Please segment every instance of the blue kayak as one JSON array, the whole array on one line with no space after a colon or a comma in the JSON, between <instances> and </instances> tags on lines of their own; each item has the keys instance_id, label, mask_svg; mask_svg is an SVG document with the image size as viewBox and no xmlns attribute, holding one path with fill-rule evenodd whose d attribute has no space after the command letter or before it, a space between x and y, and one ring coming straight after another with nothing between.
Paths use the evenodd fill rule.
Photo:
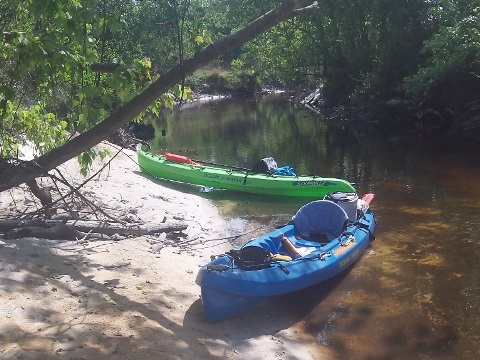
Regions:
<instances>
[{"instance_id":1,"label":"blue kayak","mask_svg":"<svg viewBox=\"0 0 480 360\"><path fill-rule=\"evenodd\" d=\"M196 281L201 288L201 296L204 312L208 321L217 322L244 311L274 296L293 292L322 282L340 273L350 266L365 252L373 238L375 226L374 216L368 205L359 210L357 217L353 222L340 205L328 200L318 200L301 206L289 224L274 230L248 242L239 249L220 255L199 270ZM296 254L292 256L291 244Z\"/></svg>"}]
</instances>

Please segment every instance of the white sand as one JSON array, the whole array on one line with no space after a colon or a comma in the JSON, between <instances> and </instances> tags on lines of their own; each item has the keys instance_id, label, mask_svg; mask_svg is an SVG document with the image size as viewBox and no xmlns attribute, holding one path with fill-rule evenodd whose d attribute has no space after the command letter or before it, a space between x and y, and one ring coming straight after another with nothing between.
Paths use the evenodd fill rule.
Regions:
<instances>
[{"instance_id":1,"label":"white sand","mask_svg":"<svg viewBox=\"0 0 480 360\"><path fill-rule=\"evenodd\" d=\"M95 179L80 190L113 217L148 223L187 224L186 238L179 239L189 246L176 246L164 240L164 236L143 236L115 241L111 240L63 241L28 238L13 240L0 239L0 359L159 359L163 360L176 359L328 359L314 348L314 339L300 333L294 320L266 311L265 305L221 323L209 324L204 319L200 298L200 289L194 282L199 266L208 262L210 255L223 253L230 246L218 240L227 236L227 225L215 206L201 197L181 191L146 177L137 169L135 152L124 151ZM27 208L35 205L21 186L14 190L0 193L0 210L3 216L17 209ZM61 170L73 181L82 182L75 160ZM101 166L96 162L95 169Z\"/></svg>"}]
</instances>

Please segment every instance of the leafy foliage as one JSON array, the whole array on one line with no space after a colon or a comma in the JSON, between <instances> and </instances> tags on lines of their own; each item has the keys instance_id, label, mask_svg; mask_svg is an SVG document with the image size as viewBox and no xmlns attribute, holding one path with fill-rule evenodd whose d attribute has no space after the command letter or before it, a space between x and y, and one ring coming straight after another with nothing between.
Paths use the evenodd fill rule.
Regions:
<instances>
[{"instance_id":1,"label":"leafy foliage","mask_svg":"<svg viewBox=\"0 0 480 360\"><path fill-rule=\"evenodd\" d=\"M311 58L312 38L310 32L311 24L302 19L293 19L280 25L255 41L244 56L245 63L250 65L257 72L266 79L266 82L276 83L286 86L295 86L312 84L312 74L318 73L318 62Z\"/></svg>"},{"instance_id":2,"label":"leafy foliage","mask_svg":"<svg viewBox=\"0 0 480 360\"><path fill-rule=\"evenodd\" d=\"M8 131L3 131L0 141L0 157L15 157L27 155L28 154L22 154L19 145L26 145L33 144L32 149L34 154L42 154L56 147L58 143L66 140L67 136L67 123L64 121L59 121L53 113L46 112L44 107L38 104L33 106L27 110L16 109L11 101L5 102L5 107L2 126ZM21 132L21 136L17 135Z\"/></svg>"},{"instance_id":3,"label":"leafy foliage","mask_svg":"<svg viewBox=\"0 0 480 360\"><path fill-rule=\"evenodd\" d=\"M427 63L419 69L417 73L405 79L405 88L408 94L412 96L426 96L433 88L453 74L466 73L470 73L479 78L480 50L480 2L477 7L472 7L468 14L458 20L454 20L451 25L442 26L439 32L426 42L423 50L425 54L429 55Z\"/></svg>"},{"instance_id":4,"label":"leafy foliage","mask_svg":"<svg viewBox=\"0 0 480 360\"><path fill-rule=\"evenodd\" d=\"M152 42L155 38L144 28L156 21L171 19L171 8L167 7L167 11L156 1L135 2L127 0L90 0L81 2L77 0L23 0L19 1L7 0L0 3L1 24L4 30L3 38L0 44L0 135L0 153L2 157L17 157L19 143L28 142L34 144L35 155L40 155L60 145L67 140L67 133L82 132L94 126L120 105L133 97L138 91L151 82L152 60L157 61L163 55L147 44L163 49L165 44L169 44L170 56L174 50L174 36L161 37L162 41ZM153 113L158 112L158 106L172 106L174 99L190 97L191 93L185 87L181 92L175 88L150 107ZM93 70L93 64L107 64L114 70L105 72ZM87 167L94 155L90 152L81 156L82 164ZM127 33L131 35L128 43L121 42ZM157 69L173 63L156 64ZM128 33L133 29L139 33Z\"/></svg>"}]
</instances>

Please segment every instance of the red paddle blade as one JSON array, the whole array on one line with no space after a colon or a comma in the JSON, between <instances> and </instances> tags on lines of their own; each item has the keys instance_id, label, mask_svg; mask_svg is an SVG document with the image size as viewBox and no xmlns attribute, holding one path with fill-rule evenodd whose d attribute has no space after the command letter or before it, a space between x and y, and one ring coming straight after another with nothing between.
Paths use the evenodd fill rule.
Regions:
<instances>
[{"instance_id":1,"label":"red paddle blade","mask_svg":"<svg viewBox=\"0 0 480 360\"><path fill-rule=\"evenodd\" d=\"M375 196L376 195L372 193L368 193L368 194L363 195L362 200L366 202L368 204L370 204L371 200L372 202Z\"/></svg>"}]
</instances>

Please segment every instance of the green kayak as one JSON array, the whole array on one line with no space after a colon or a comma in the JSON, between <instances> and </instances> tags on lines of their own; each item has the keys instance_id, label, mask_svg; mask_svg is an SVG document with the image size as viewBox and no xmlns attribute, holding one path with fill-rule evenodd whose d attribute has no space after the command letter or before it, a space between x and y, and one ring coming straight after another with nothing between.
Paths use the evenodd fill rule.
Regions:
<instances>
[{"instance_id":1,"label":"green kayak","mask_svg":"<svg viewBox=\"0 0 480 360\"><path fill-rule=\"evenodd\" d=\"M300 197L322 198L328 193L337 191L350 193L355 191L352 185L347 181L341 179L312 176L294 176L254 173L250 170L232 166L208 163L190 159L184 156L167 153L163 155L157 155L140 149L138 153L138 163L143 172L157 178L210 187L258 194Z\"/></svg>"}]
</instances>

